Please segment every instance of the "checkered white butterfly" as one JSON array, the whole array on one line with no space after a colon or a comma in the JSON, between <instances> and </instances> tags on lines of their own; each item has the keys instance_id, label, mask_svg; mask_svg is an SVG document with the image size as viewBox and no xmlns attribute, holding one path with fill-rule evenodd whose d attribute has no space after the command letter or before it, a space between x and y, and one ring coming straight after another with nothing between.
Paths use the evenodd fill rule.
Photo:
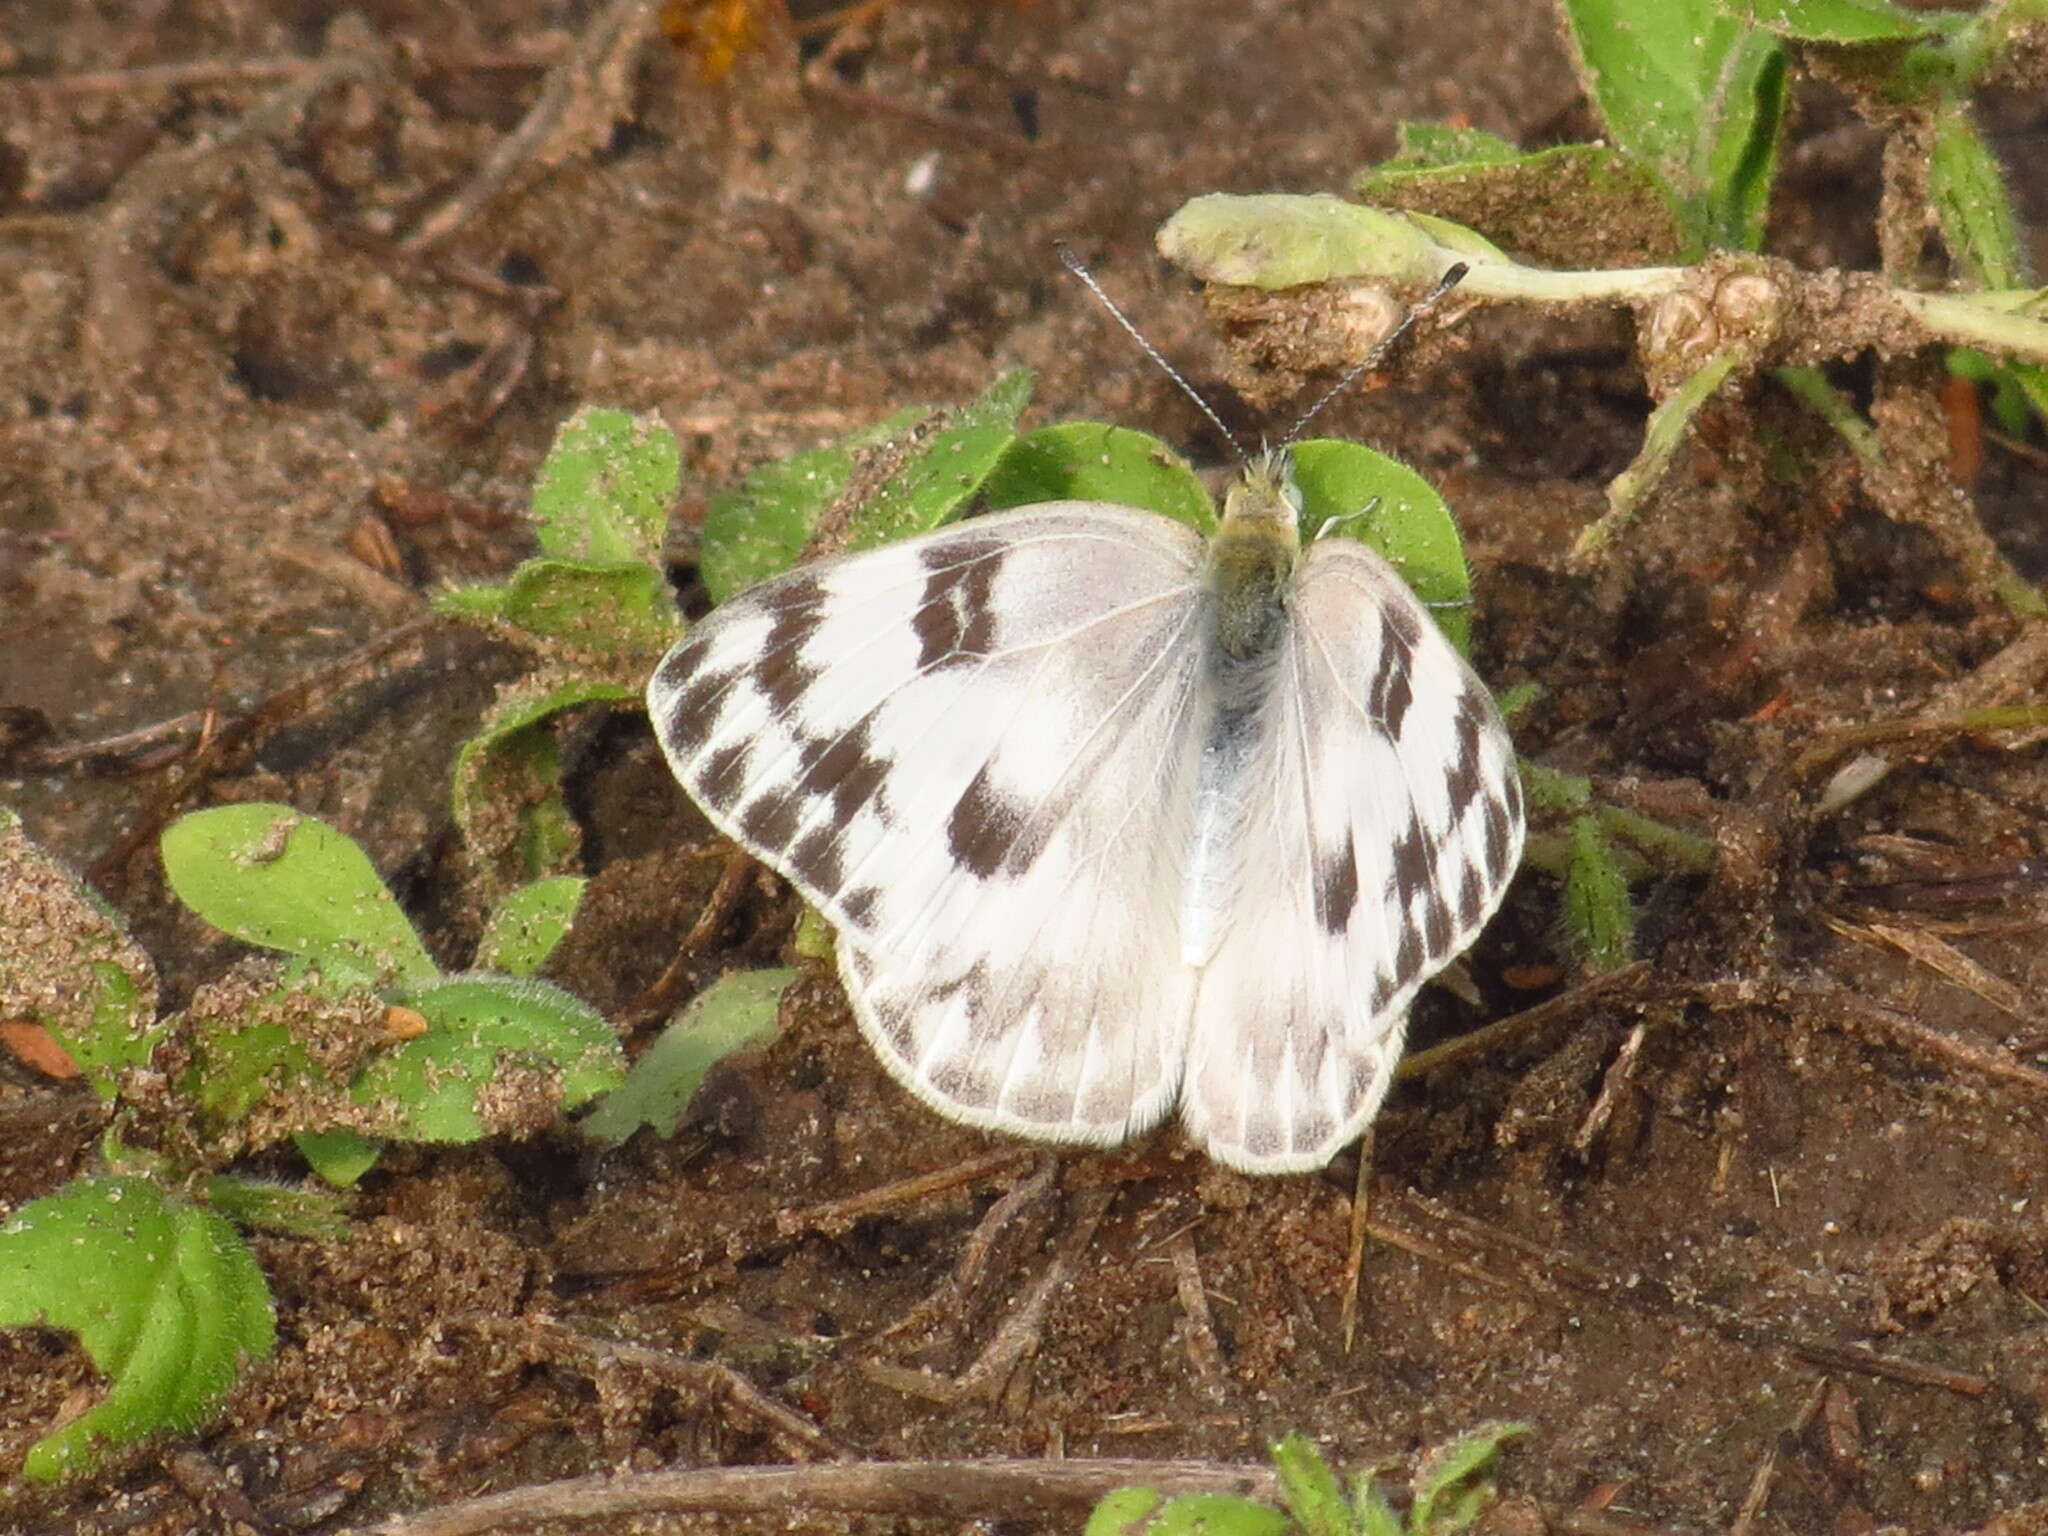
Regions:
<instances>
[{"instance_id":1,"label":"checkered white butterfly","mask_svg":"<svg viewBox=\"0 0 2048 1536\"><path fill-rule=\"evenodd\" d=\"M648 685L650 714L673 773L716 826L787 878L837 928L839 971L866 1038L902 1084L951 1119L1050 1140L1111 1145L1153 1126L1173 1110L1212 1157L1247 1172L1276 1173L1320 1167L1368 1124L1389 1087L1415 991L1471 942L1501 899L1520 856L1524 824L1514 752L1488 692L1387 562L1354 538L1298 536L1301 502L1285 448L1248 463L1210 540L1158 514L1102 501L1054 501L979 517L882 548L802 565L730 598L671 650Z\"/></svg>"}]
</instances>

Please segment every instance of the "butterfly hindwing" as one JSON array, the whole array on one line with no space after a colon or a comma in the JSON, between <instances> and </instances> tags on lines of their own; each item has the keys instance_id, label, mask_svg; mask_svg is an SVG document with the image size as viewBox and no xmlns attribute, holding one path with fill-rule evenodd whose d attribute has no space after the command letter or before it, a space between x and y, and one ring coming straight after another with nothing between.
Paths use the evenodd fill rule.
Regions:
<instances>
[{"instance_id":1,"label":"butterfly hindwing","mask_svg":"<svg viewBox=\"0 0 2048 1536\"><path fill-rule=\"evenodd\" d=\"M1362 1130L1386 1094L1416 990L1470 942L1500 901L1519 856L1523 821L1514 752L1488 693L1391 568L1357 541L1337 536L1305 550L1291 587L1289 636L1265 706L1262 770L1272 777L1244 834L1259 855L1245 860L1231 904L1234 918L1201 978L1181 1110L1190 1130L1220 1161L1260 1173L1319 1167Z\"/></svg>"},{"instance_id":2,"label":"butterfly hindwing","mask_svg":"<svg viewBox=\"0 0 2048 1536\"><path fill-rule=\"evenodd\" d=\"M1200 680L1200 538L1174 522L1102 503L1054 503L980 519L883 549L801 567L732 598L678 644L650 684L650 710L672 769L717 825L786 876L840 929L840 968L864 1031L895 1075L927 1101L974 1124L1072 1140L1117 1141L1163 1117L1178 1093L1194 979L1177 965L1176 910L1197 734L1186 723Z\"/></svg>"}]
</instances>

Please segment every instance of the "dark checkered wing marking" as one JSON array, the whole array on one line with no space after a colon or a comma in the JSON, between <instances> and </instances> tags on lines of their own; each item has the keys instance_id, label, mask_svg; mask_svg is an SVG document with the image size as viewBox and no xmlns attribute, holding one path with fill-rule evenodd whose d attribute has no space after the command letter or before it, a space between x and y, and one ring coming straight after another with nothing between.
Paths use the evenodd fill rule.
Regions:
<instances>
[{"instance_id":1,"label":"dark checkered wing marking","mask_svg":"<svg viewBox=\"0 0 2048 1536\"><path fill-rule=\"evenodd\" d=\"M1311 545L1296 572L1288 648L1267 707L1262 763L1273 781L1245 838L1260 855L1246 861L1233 909L1239 917L1201 977L1181 1112L1191 1131L1221 1161L1260 1173L1320 1167L1368 1124L1390 1085L1415 991L1470 943L1501 900L1520 856L1524 822L1514 750L1488 692L1389 566L1359 542L1338 536Z\"/></svg>"},{"instance_id":2,"label":"dark checkered wing marking","mask_svg":"<svg viewBox=\"0 0 2048 1536\"><path fill-rule=\"evenodd\" d=\"M1177 964L1176 907L1199 734L1186 721L1199 682L1199 538L1176 523L1103 503L1055 503L972 521L913 541L801 568L736 596L699 625L668 655L648 688L651 716L674 773L715 824L790 879L839 929L841 972L867 1037L905 1085L958 1119L1022 1133L1114 1143L1165 1115L1178 1089L1194 978Z\"/></svg>"}]
</instances>

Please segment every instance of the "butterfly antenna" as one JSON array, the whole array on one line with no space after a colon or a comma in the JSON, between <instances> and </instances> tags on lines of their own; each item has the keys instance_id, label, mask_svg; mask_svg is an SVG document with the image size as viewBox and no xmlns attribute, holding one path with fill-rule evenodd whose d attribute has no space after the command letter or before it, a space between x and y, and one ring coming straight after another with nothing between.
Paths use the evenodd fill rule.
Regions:
<instances>
[{"instance_id":1,"label":"butterfly antenna","mask_svg":"<svg viewBox=\"0 0 2048 1536\"><path fill-rule=\"evenodd\" d=\"M1466 263L1455 263L1446 270L1434 288L1416 303L1363 360L1351 367L1317 399L1296 421L1282 440L1283 446L1293 444L1305 428L1333 399L1346 390L1360 377L1377 366L1412 327L1431 313L1470 270Z\"/></svg>"},{"instance_id":2,"label":"butterfly antenna","mask_svg":"<svg viewBox=\"0 0 2048 1536\"><path fill-rule=\"evenodd\" d=\"M1223 421L1218 413L1190 382L1133 323L1104 289L1070 246L1063 241L1055 244L1062 265L1082 282L1153 363L1187 395L1227 442L1241 463L1249 464L1245 450L1236 435Z\"/></svg>"}]
</instances>

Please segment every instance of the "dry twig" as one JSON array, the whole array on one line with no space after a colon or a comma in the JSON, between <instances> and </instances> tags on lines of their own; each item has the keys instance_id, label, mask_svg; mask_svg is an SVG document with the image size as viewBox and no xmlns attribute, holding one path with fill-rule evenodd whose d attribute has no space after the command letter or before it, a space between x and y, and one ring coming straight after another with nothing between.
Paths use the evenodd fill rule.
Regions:
<instances>
[{"instance_id":1,"label":"dry twig","mask_svg":"<svg viewBox=\"0 0 2048 1536\"><path fill-rule=\"evenodd\" d=\"M1208 1491L1271 1499L1276 1489L1270 1468L1212 1463L1105 1459L1058 1461L873 1462L811 1467L740 1467L579 1479L499 1493L359 1528L347 1536L484 1536L550 1522L603 1522L606 1530L622 1530L631 1520L681 1514L775 1515L807 1509L969 1521L1000 1513L1007 1520L1078 1518L1114 1488L1142 1484L1169 1496Z\"/></svg>"},{"instance_id":2,"label":"dry twig","mask_svg":"<svg viewBox=\"0 0 2048 1536\"><path fill-rule=\"evenodd\" d=\"M654 8L647 0L612 0L583 31L571 53L549 72L536 101L516 128L495 146L468 182L399 241L401 251L415 256L444 241L504 189L521 169L531 164L545 170L606 141L617 121L630 112L631 58L653 30Z\"/></svg>"},{"instance_id":3,"label":"dry twig","mask_svg":"<svg viewBox=\"0 0 2048 1536\"><path fill-rule=\"evenodd\" d=\"M88 870L89 881L103 890L117 879L135 853L154 840L183 803L238 754L245 752L269 732L311 710L322 696L333 693L364 676L369 668L394 651L423 637L440 620L427 614L391 630L272 693L252 709L203 738L182 771Z\"/></svg>"}]
</instances>

